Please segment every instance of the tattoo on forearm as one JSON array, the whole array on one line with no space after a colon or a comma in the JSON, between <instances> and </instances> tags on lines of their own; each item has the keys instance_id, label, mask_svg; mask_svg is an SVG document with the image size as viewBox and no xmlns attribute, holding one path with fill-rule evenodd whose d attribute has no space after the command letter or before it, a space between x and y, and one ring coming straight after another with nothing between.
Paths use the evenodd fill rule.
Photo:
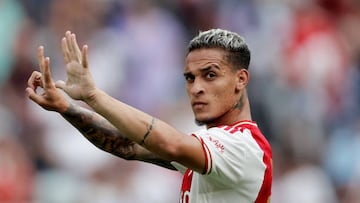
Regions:
<instances>
[{"instance_id":1,"label":"tattoo on forearm","mask_svg":"<svg viewBox=\"0 0 360 203\"><path fill-rule=\"evenodd\" d=\"M67 111L61 115L68 121L76 128L92 143L99 148L103 150L125 159L130 160L135 158L136 154L134 147L136 143L120 134L120 133L112 124L102 117L94 112L88 110L84 108L76 106L71 104Z\"/></svg>"},{"instance_id":2,"label":"tattoo on forearm","mask_svg":"<svg viewBox=\"0 0 360 203\"><path fill-rule=\"evenodd\" d=\"M98 148L117 156L123 158L127 160L139 160L150 163L158 165L169 169L176 170L170 163L169 161L165 161L154 154L141 147L135 142L127 138L120 133L116 127L115 127L103 117L96 113L81 107L71 104L67 111L62 114L61 115L84 135L85 138L87 139ZM137 153L139 150L143 152L147 151L146 155L138 155Z\"/></svg>"},{"instance_id":3,"label":"tattoo on forearm","mask_svg":"<svg viewBox=\"0 0 360 203\"><path fill-rule=\"evenodd\" d=\"M141 140L140 145L144 146L145 145L145 141L147 137L148 137L152 130L155 124L156 119L153 117L152 118L151 123L148 127L146 132L143 137L142 142Z\"/></svg>"}]
</instances>

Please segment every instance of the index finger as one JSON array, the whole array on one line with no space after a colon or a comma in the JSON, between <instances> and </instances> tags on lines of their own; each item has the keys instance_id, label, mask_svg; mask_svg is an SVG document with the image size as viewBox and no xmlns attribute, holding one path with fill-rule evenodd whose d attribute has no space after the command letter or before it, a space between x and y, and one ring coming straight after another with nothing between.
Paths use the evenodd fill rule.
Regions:
<instances>
[{"instance_id":1,"label":"index finger","mask_svg":"<svg viewBox=\"0 0 360 203\"><path fill-rule=\"evenodd\" d=\"M43 75L44 77L44 88L48 88L53 86L52 77L51 79L50 63L50 58L48 57L46 57L44 63Z\"/></svg>"},{"instance_id":2,"label":"index finger","mask_svg":"<svg viewBox=\"0 0 360 203\"><path fill-rule=\"evenodd\" d=\"M52 80L50 70L50 60L47 56L46 60L44 57L44 47L42 46L40 46L38 50L38 57L40 69L40 71L43 76L44 77L41 77L44 89L51 87L52 83Z\"/></svg>"},{"instance_id":3,"label":"index finger","mask_svg":"<svg viewBox=\"0 0 360 203\"><path fill-rule=\"evenodd\" d=\"M38 61L40 69L40 72L43 73L44 61L44 48L43 46L39 46L38 51Z\"/></svg>"}]
</instances>

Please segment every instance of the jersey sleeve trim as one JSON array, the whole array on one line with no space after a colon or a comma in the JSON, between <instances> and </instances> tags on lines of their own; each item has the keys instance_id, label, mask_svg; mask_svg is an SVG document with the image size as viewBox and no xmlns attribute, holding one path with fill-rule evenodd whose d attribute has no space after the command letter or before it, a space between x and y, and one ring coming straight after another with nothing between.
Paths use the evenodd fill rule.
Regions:
<instances>
[{"instance_id":1,"label":"jersey sleeve trim","mask_svg":"<svg viewBox=\"0 0 360 203\"><path fill-rule=\"evenodd\" d=\"M207 175L211 173L212 165L212 159L210 151L207 145L204 141L202 137L198 136L197 135L193 133L192 136L196 137L200 142L202 146L205 157L205 166L204 170L202 174L205 175Z\"/></svg>"}]
</instances>

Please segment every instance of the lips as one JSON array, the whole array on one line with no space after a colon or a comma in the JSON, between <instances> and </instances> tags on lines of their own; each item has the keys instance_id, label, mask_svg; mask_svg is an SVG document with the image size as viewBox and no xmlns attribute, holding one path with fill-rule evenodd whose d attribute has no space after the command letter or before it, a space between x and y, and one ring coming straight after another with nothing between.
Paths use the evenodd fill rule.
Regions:
<instances>
[{"instance_id":1,"label":"lips","mask_svg":"<svg viewBox=\"0 0 360 203\"><path fill-rule=\"evenodd\" d=\"M196 101L197 102L193 102L192 105L194 109L200 109L207 105L207 103L206 102Z\"/></svg>"}]
</instances>

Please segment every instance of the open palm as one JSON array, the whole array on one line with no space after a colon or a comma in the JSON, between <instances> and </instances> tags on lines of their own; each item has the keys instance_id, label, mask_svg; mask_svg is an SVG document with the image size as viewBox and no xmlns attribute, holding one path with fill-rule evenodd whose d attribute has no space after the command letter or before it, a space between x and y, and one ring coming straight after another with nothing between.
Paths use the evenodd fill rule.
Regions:
<instances>
[{"instance_id":1,"label":"open palm","mask_svg":"<svg viewBox=\"0 0 360 203\"><path fill-rule=\"evenodd\" d=\"M62 50L64 58L66 65L67 78L66 82L62 81L57 81L55 86L62 89L72 98L78 100L86 100L91 98L93 92L96 88L91 74L88 67L88 49L87 45L83 46L82 51L80 50L76 41L75 33L74 35L69 31L67 31L61 43L62 45Z\"/></svg>"}]
</instances>

